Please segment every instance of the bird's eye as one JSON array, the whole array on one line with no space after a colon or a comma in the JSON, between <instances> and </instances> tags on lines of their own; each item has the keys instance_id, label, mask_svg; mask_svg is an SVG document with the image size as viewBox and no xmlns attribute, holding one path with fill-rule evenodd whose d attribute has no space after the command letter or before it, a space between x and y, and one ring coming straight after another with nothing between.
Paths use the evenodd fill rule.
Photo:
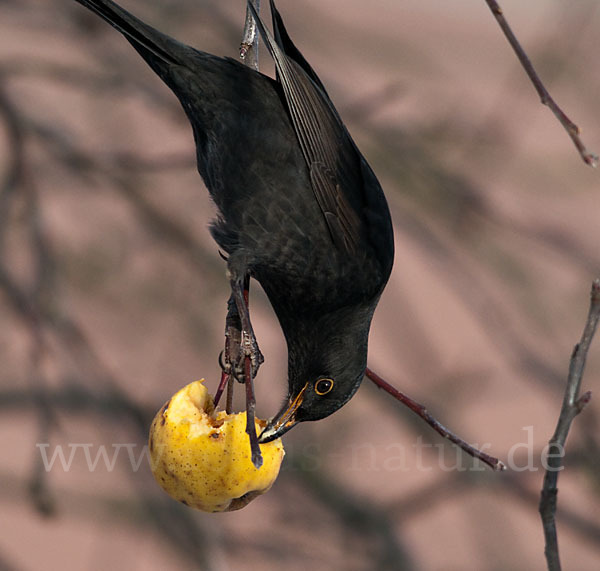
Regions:
<instances>
[{"instance_id":1,"label":"bird's eye","mask_svg":"<svg viewBox=\"0 0 600 571\"><path fill-rule=\"evenodd\" d=\"M334 383L332 379L327 378L323 378L318 380L315 384L315 392L320 396L324 395L328 393L332 390Z\"/></svg>"}]
</instances>

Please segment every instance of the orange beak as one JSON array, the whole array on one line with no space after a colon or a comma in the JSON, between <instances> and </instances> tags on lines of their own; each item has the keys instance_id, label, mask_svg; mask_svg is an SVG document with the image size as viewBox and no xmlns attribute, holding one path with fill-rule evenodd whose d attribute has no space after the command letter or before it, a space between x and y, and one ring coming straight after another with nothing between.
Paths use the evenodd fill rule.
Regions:
<instances>
[{"instance_id":1,"label":"orange beak","mask_svg":"<svg viewBox=\"0 0 600 571\"><path fill-rule=\"evenodd\" d=\"M298 409L304 400L304 394L308 385L308 382L295 397L290 399L282 409L269 423L259 436L259 443L264 443L269 442L278 438L297 424L296 414Z\"/></svg>"}]
</instances>

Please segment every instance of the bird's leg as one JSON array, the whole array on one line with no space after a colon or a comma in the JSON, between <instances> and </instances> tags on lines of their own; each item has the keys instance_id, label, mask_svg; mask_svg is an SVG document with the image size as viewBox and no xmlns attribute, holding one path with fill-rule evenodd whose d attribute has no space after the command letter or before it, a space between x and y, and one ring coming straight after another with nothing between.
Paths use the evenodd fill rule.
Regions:
<instances>
[{"instance_id":1,"label":"bird's leg","mask_svg":"<svg viewBox=\"0 0 600 571\"><path fill-rule=\"evenodd\" d=\"M227 385L227 395L227 412L230 412L232 396L232 379L234 378L241 383L245 382L245 358L250 357L252 378L256 376L259 367L264 360L257 343L250 320L248 307L249 275L242 279L242 286L238 286L238 280L232 278L231 283L232 293L228 301L228 308L225 331L225 348L219 358L222 371L221 380L215 395L215 407L218 403Z\"/></svg>"},{"instance_id":2,"label":"bird's leg","mask_svg":"<svg viewBox=\"0 0 600 571\"><path fill-rule=\"evenodd\" d=\"M229 415L232 411L233 389L233 381L234 377L240 379L242 372L239 368L239 363L243 361L241 354L241 347L242 329L241 322L234 297L232 293L228 301L228 310L226 318L225 335L225 347L218 359L222 370L221 379L213 400L216 408L226 387L227 387L226 411Z\"/></svg>"},{"instance_id":3,"label":"bird's leg","mask_svg":"<svg viewBox=\"0 0 600 571\"><path fill-rule=\"evenodd\" d=\"M243 379L246 391L246 412L247 416L246 431L250 442L252 462L257 469L261 467L263 461L258 441L255 424L255 398L253 384L253 379L256 375L258 368L264 359L259 349L249 316L249 274L245 273L243 281L232 278L231 282L232 294L241 325L241 334L240 353L243 358ZM237 380L241 380L238 375Z\"/></svg>"},{"instance_id":4,"label":"bird's leg","mask_svg":"<svg viewBox=\"0 0 600 571\"><path fill-rule=\"evenodd\" d=\"M226 405L225 409L227 414L231 414L232 410L232 401L233 393L232 389L233 381L233 377L231 373L226 372L225 368L226 367L222 366L222 370L221 379L214 398L214 403L215 409L219 402L225 387L227 387L227 392Z\"/></svg>"},{"instance_id":5,"label":"bird's leg","mask_svg":"<svg viewBox=\"0 0 600 571\"><path fill-rule=\"evenodd\" d=\"M258 469L262 466L263 460L256 431L255 420L255 407L256 403L253 385L253 379L251 371L250 358L246 356L245 361L245 377L246 399L246 411L247 417L246 428L246 432L249 438L251 451L251 459L254 466Z\"/></svg>"},{"instance_id":6,"label":"bird's leg","mask_svg":"<svg viewBox=\"0 0 600 571\"><path fill-rule=\"evenodd\" d=\"M245 273L243 278L239 279L230 266L232 292L228 302L228 309L225 332L226 339L225 348L219 359L222 370L221 380L217 389L214 402L216 407L227 385L227 401L226 410L229 414L232 408L233 386L233 378L245 384L247 421L246 426L246 432L249 438L252 462L257 469L262 465L263 461L258 441L255 424L255 407L256 403L253 385L253 380L260 365L264 359L258 347L249 316L249 274Z\"/></svg>"},{"instance_id":7,"label":"bird's leg","mask_svg":"<svg viewBox=\"0 0 600 571\"><path fill-rule=\"evenodd\" d=\"M249 288L249 276L247 273L241 280L233 276L231 280L231 285L232 295L230 299L230 304L233 299L239 321L238 327L239 341L235 336L237 332L231 331L230 343L236 351L235 361L230 361L234 367L233 372L235 378L240 382L244 382L245 370L245 362L246 358L250 359L252 378L256 377L258 370L264 359L257 342L250 319L248 294Z\"/></svg>"}]
</instances>

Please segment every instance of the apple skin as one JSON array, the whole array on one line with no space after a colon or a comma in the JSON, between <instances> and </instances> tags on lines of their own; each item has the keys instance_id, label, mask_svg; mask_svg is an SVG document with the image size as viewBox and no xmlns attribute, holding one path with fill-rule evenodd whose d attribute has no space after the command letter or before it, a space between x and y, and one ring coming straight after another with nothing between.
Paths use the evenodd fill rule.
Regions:
<instances>
[{"instance_id":1,"label":"apple skin","mask_svg":"<svg viewBox=\"0 0 600 571\"><path fill-rule=\"evenodd\" d=\"M256 469L251 460L249 440L246 431L246 412L227 415L225 411L216 412L211 397L203 383L203 379L189 384L176 393L157 413L150 428L149 445L152 472L159 485L173 498L191 507L208 512L234 511L241 508L270 489L278 475L284 453L283 445L280 439L260 445L263 461L261 468ZM266 425L265 421L256 419L257 434Z\"/></svg>"}]
</instances>

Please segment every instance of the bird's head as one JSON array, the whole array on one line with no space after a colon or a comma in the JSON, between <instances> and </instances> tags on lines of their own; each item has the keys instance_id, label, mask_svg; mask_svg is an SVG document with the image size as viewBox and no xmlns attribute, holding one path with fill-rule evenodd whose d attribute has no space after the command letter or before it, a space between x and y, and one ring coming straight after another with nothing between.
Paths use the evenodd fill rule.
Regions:
<instances>
[{"instance_id":1,"label":"bird's head","mask_svg":"<svg viewBox=\"0 0 600 571\"><path fill-rule=\"evenodd\" d=\"M303 331L302 339L288 336L288 393L281 409L270 421L259 437L259 443L266 443L278 438L300 422L320 420L335 412L348 402L360 386L366 368L368 332L370 323L370 314L361 319L354 314L353 319L334 319L332 326L320 319L309 331Z\"/></svg>"}]
</instances>

